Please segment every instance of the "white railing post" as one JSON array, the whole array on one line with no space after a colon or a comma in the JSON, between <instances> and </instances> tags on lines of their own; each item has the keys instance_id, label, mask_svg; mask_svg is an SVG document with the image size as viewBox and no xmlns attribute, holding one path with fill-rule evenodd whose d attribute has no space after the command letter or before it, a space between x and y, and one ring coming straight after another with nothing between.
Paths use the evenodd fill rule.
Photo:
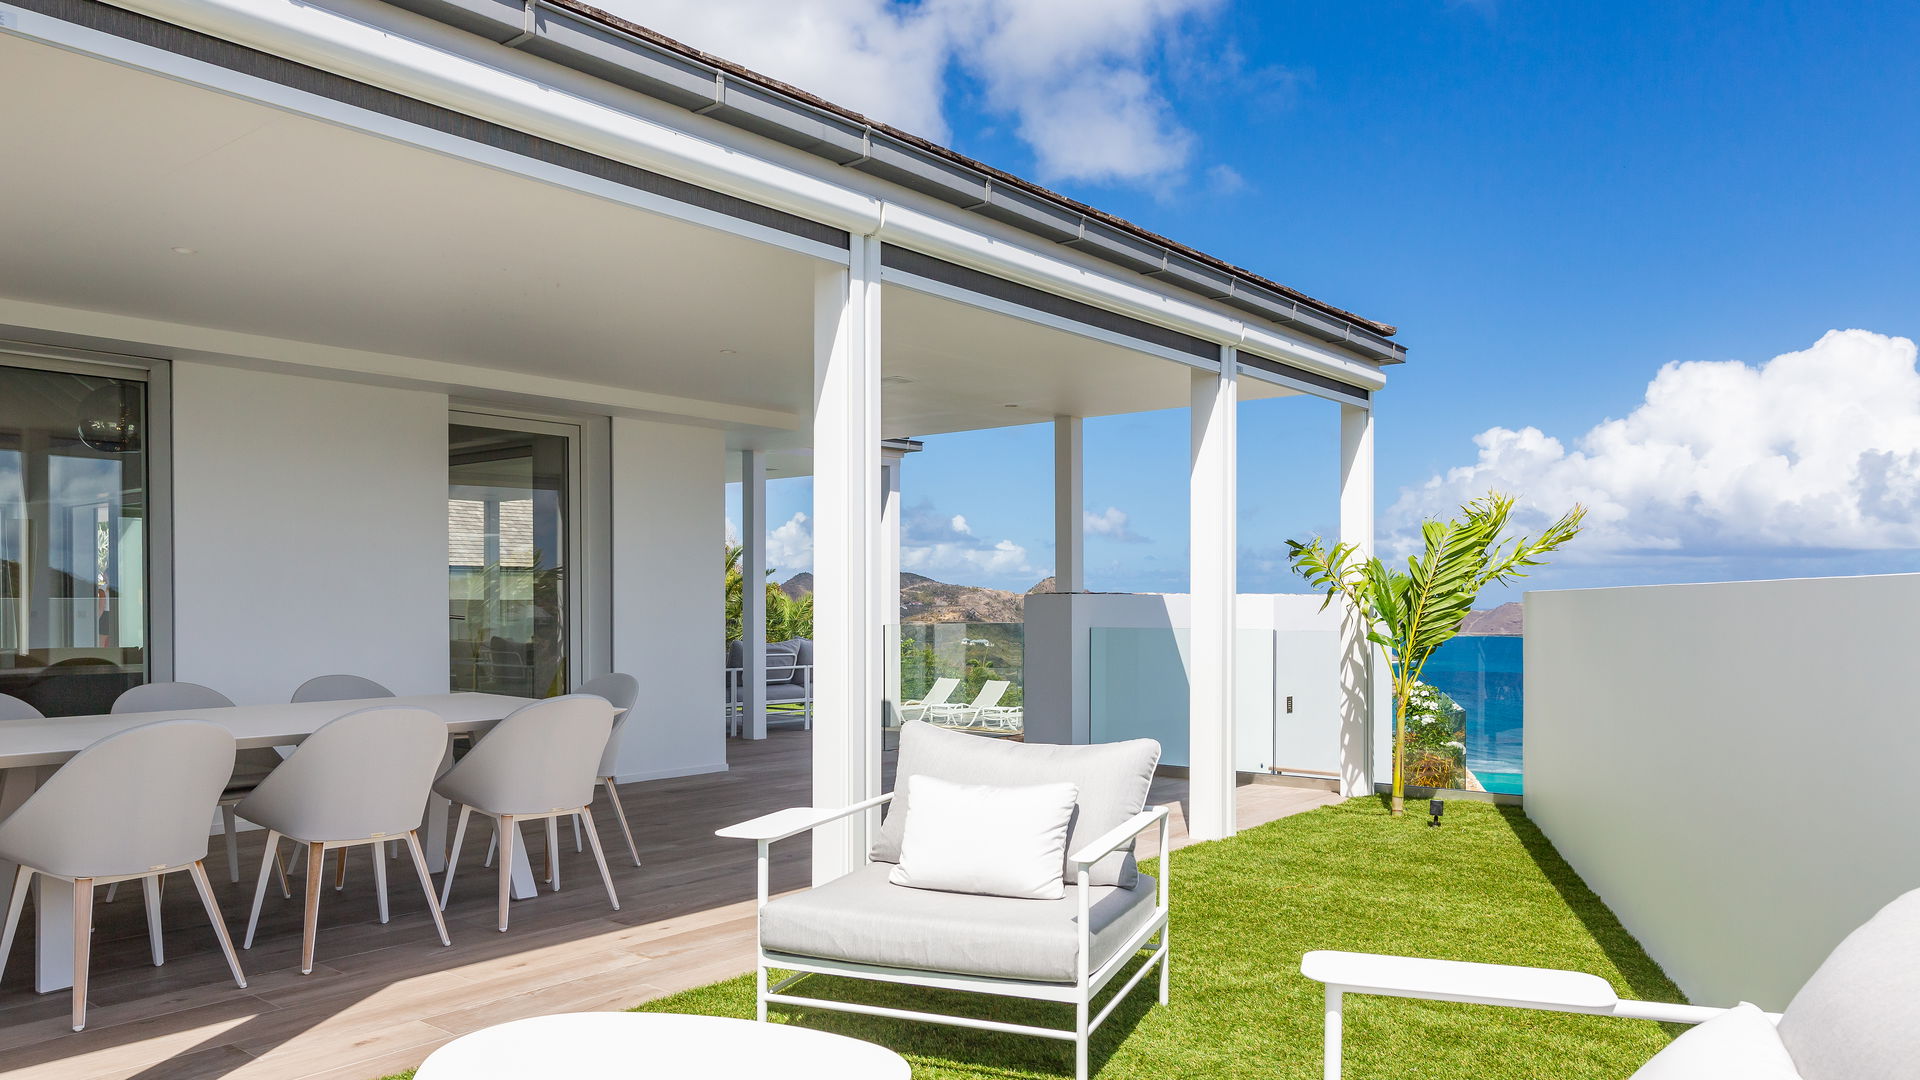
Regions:
<instances>
[{"instance_id":1,"label":"white railing post","mask_svg":"<svg viewBox=\"0 0 1920 1080\"><path fill-rule=\"evenodd\" d=\"M1190 754L1189 834L1197 840L1220 839L1236 831L1234 717L1237 527L1236 469L1237 360L1234 348L1222 347L1220 373L1196 370L1192 376L1191 418L1190 529L1191 623L1189 653Z\"/></svg>"},{"instance_id":2,"label":"white railing post","mask_svg":"<svg viewBox=\"0 0 1920 1080\"><path fill-rule=\"evenodd\" d=\"M814 453L815 715L813 730L813 800L818 807L845 807L878 793L884 620L882 612L880 325L879 244L874 238L855 236L847 268L823 268L816 279L813 444ZM822 885L862 865L867 844L868 816L858 815L822 827L813 833L813 882Z\"/></svg>"}]
</instances>

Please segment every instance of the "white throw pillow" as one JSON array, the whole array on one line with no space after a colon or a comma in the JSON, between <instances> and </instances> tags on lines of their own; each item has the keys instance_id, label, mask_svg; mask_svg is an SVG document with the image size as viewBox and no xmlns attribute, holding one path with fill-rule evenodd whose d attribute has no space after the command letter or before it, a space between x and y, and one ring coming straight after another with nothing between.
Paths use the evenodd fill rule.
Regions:
<instances>
[{"instance_id":1,"label":"white throw pillow","mask_svg":"<svg viewBox=\"0 0 1920 1080\"><path fill-rule=\"evenodd\" d=\"M915 888L1026 899L1057 900L1064 897L1063 871L1068 833L1078 794L1076 785L1066 782L1017 787L958 784L927 775L914 775L907 780L911 811L906 818L899 861L888 877L893 884Z\"/></svg>"},{"instance_id":2,"label":"white throw pillow","mask_svg":"<svg viewBox=\"0 0 1920 1080\"><path fill-rule=\"evenodd\" d=\"M1683 1033L1633 1074L1631 1080L1800 1080L1800 1076L1777 1031L1776 1025L1757 1006L1743 1002L1734 1008Z\"/></svg>"}]
</instances>

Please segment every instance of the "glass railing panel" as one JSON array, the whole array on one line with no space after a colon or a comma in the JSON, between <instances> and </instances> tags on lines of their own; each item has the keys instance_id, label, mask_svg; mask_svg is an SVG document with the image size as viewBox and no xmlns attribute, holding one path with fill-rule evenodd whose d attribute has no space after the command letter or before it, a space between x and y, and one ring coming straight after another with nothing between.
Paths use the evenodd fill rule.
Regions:
<instances>
[{"instance_id":1,"label":"glass railing panel","mask_svg":"<svg viewBox=\"0 0 1920 1080\"><path fill-rule=\"evenodd\" d=\"M1523 793L1523 640L1522 636L1466 635L1453 638L1434 653L1422 673L1422 681L1451 700L1461 709L1460 730L1465 731L1465 764L1472 777L1467 783L1494 792L1517 794Z\"/></svg>"},{"instance_id":2,"label":"glass railing panel","mask_svg":"<svg viewBox=\"0 0 1920 1080\"><path fill-rule=\"evenodd\" d=\"M938 623L904 623L901 628L901 718L907 720L923 720L960 730L1005 737L1017 737L1024 731L1024 627L1023 623L946 622ZM948 678L955 681L945 693L938 692Z\"/></svg>"}]
</instances>

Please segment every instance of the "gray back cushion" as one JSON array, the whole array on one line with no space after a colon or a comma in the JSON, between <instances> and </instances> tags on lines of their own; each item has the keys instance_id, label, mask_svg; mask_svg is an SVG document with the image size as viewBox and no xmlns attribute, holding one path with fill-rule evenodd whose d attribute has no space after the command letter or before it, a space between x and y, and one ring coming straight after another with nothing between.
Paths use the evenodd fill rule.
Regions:
<instances>
[{"instance_id":1,"label":"gray back cushion","mask_svg":"<svg viewBox=\"0 0 1920 1080\"><path fill-rule=\"evenodd\" d=\"M1791 1001L1779 1025L1780 1035L1804 1080L1908 1080L1920 1074L1920 888L1894 899L1836 947Z\"/></svg>"},{"instance_id":2,"label":"gray back cushion","mask_svg":"<svg viewBox=\"0 0 1920 1080\"><path fill-rule=\"evenodd\" d=\"M927 775L962 784L1016 786L1072 781L1080 791L1066 849L1070 855L1081 844L1092 841L1144 809L1161 746L1150 739L1091 745L1029 744L954 732L920 721L909 721L902 728L893 799L870 851L873 861L897 863L907 813L906 779L915 775ZM1090 874L1091 885L1132 888L1138 879L1130 844L1092 866Z\"/></svg>"}]
</instances>

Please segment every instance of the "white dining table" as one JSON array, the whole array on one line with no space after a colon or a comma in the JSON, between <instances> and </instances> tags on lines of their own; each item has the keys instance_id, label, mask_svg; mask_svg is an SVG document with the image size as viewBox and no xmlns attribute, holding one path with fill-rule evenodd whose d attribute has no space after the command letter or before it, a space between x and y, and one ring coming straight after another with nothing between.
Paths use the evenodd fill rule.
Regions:
<instances>
[{"instance_id":1,"label":"white dining table","mask_svg":"<svg viewBox=\"0 0 1920 1080\"><path fill-rule=\"evenodd\" d=\"M383 706L413 706L433 711L445 721L448 733L447 763L451 762L454 735L482 732L536 699L484 693L448 693L394 697L225 707L122 714L106 714L0 721L0 820L22 804L59 765L98 740L129 728L166 719L202 719L220 724L233 734L240 749L296 745L331 720L360 709ZM36 875L36 990L45 994L72 986L72 892L65 885ZM431 871L445 870L449 803L435 794L429 798L422 842ZM516 900L532 897L537 890L524 842L513 845L512 895ZM0 861L0 911L11 900L15 865Z\"/></svg>"}]
</instances>

